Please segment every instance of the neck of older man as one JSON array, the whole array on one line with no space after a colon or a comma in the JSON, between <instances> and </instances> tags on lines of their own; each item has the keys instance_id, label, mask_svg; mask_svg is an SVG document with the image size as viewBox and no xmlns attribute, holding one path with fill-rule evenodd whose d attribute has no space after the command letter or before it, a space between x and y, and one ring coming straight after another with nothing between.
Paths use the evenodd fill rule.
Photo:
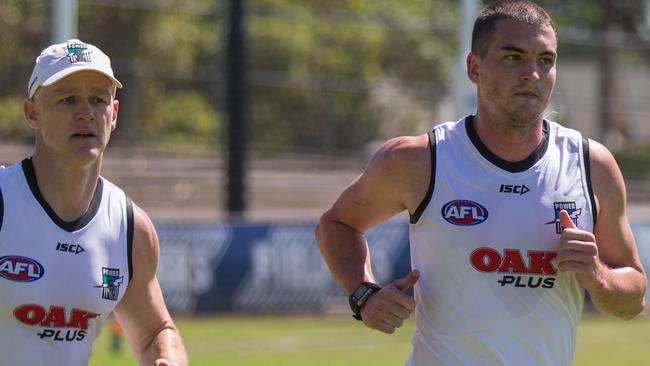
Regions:
<instances>
[{"instance_id":1,"label":"neck of older man","mask_svg":"<svg viewBox=\"0 0 650 366\"><path fill-rule=\"evenodd\" d=\"M37 184L44 199L62 220L70 222L77 220L88 210L98 182L102 160L102 155L87 164L73 164L43 153L37 148L32 158Z\"/></svg>"}]
</instances>

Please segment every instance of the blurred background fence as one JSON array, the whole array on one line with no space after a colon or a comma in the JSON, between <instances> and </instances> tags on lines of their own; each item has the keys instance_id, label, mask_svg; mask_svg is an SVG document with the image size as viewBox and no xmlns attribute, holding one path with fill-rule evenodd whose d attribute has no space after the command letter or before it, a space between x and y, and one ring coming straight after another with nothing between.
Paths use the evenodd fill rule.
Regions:
<instances>
[{"instance_id":1,"label":"blurred background fence","mask_svg":"<svg viewBox=\"0 0 650 366\"><path fill-rule=\"evenodd\" d=\"M305 223L287 223L255 224L232 222L216 224L194 223L159 223L157 226L161 242L161 259L158 274L168 307L176 313L185 314L224 312L251 313L349 313L346 296L334 281L320 255L314 239L315 224ZM387 283L410 272L410 262L408 240L408 223L384 223L370 230L366 237L370 244L374 272L380 283ZM633 228L645 268L650 268L650 222L633 224Z\"/></svg>"},{"instance_id":2,"label":"blurred background fence","mask_svg":"<svg viewBox=\"0 0 650 366\"><path fill-rule=\"evenodd\" d=\"M22 103L36 53L52 42L57 25L55 13L61 3L73 3L76 13L75 32L81 40L98 45L112 57L114 69L125 88L117 93L121 103L119 122L105 161L104 175L122 187L156 221L163 249L159 274L170 308L179 311L328 311L345 305L316 250L312 233L319 216L363 167L372 151L385 139L404 134L420 134L440 122L458 119L471 111L471 97L460 104L457 90L469 87L458 63L464 56L463 9L475 9L482 3L470 0L184 0L3 0L0 5L0 163L9 164L29 155L33 136L22 117ZM558 81L547 116L606 144L614 152L627 180L630 214L647 269L650 256L650 129L646 126L650 111L650 0L547 0L539 2L555 20L559 38ZM408 265L405 218L401 216L371 233L373 256L379 256L375 268L381 279L404 272ZM242 204L233 208L233 193L238 188Z\"/></svg>"},{"instance_id":3,"label":"blurred background fence","mask_svg":"<svg viewBox=\"0 0 650 366\"><path fill-rule=\"evenodd\" d=\"M203 313L233 311L242 312L283 313L308 312L336 312L347 311L347 299L333 280L318 251L314 238L314 223L293 223L255 224L234 222L225 224L163 223L157 225L162 244L159 277L168 306L175 311L185 313ZM394 275L407 273L410 266L407 241L407 224L388 223L369 231L368 237L373 243L373 261L377 269L376 276L383 282L391 281Z\"/></svg>"}]
</instances>

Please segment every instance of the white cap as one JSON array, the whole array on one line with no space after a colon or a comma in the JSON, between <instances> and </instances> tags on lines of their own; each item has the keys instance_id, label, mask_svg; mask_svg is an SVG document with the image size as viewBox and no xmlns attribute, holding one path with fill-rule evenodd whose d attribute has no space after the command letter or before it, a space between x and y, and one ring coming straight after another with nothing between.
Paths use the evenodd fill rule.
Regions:
<instances>
[{"instance_id":1,"label":"white cap","mask_svg":"<svg viewBox=\"0 0 650 366\"><path fill-rule=\"evenodd\" d=\"M31 99L40 86L47 86L52 84L73 73L86 70L90 70L98 72L111 79L118 88L122 88L122 85L114 76L109 57L94 45L88 44L76 39L71 39L66 42L52 45L43 50L37 58L32 74L28 83L28 95Z\"/></svg>"}]
</instances>

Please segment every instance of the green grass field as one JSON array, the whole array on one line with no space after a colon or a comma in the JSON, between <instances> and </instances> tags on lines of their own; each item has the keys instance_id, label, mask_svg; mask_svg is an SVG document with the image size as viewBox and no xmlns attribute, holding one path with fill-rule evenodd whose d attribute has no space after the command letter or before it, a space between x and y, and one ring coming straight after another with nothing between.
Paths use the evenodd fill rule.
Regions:
<instances>
[{"instance_id":1,"label":"green grass field","mask_svg":"<svg viewBox=\"0 0 650 366\"><path fill-rule=\"evenodd\" d=\"M240 366L343 366L360 365L387 366L401 365L410 351L410 339L414 324L410 321L393 335L388 336L366 328L361 324L348 317L224 317L177 318L176 321L183 337L193 366L213 366L217 365ZM574 366L637 366L650 365L650 317L640 317L628 322L602 316L584 316L579 328ZM121 353L113 356L110 352L110 335L106 327L94 346L94 354L90 361L90 366L101 366L116 365L125 366L137 364L123 343Z\"/></svg>"}]
</instances>

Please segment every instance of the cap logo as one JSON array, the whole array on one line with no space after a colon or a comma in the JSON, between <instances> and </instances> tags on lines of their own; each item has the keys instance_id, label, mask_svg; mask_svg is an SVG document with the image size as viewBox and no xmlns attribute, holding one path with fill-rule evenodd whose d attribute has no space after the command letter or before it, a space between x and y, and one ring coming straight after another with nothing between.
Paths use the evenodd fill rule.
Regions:
<instances>
[{"instance_id":1,"label":"cap logo","mask_svg":"<svg viewBox=\"0 0 650 366\"><path fill-rule=\"evenodd\" d=\"M91 51L87 49L87 45L79 43L73 44L67 44L68 54L68 58L71 63L84 62L91 62L91 56L90 58Z\"/></svg>"}]
</instances>

